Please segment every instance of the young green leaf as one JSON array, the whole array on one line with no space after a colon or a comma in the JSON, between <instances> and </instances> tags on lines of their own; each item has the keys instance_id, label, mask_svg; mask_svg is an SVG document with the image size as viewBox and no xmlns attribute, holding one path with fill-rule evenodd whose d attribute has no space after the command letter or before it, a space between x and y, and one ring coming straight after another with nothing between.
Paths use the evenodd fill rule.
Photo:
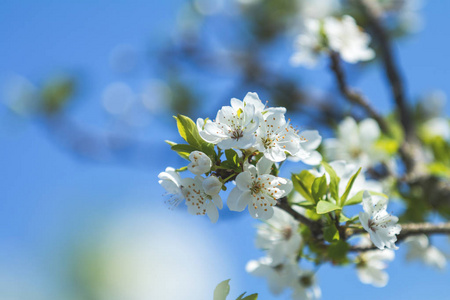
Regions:
<instances>
[{"instance_id":1,"label":"young green leaf","mask_svg":"<svg viewBox=\"0 0 450 300\"><path fill-rule=\"evenodd\" d=\"M178 153L181 157L187 160L189 160L189 155L191 152L196 150L197 149L193 146L186 144L176 144L172 146L171 149Z\"/></svg>"},{"instance_id":2,"label":"young green leaf","mask_svg":"<svg viewBox=\"0 0 450 300\"><path fill-rule=\"evenodd\" d=\"M346 189L340 200L341 206L343 206L343 205L347 199L348 196L355 181L357 177L360 173L362 168L359 168L357 172L351 177L346 187Z\"/></svg>"},{"instance_id":3,"label":"young green leaf","mask_svg":"<svg viewBox=\"0 0 450 300\"><path fill-rule=\"evenodd\" d=\"M341 207L337 205L327 201L322 200L318 202L316 209L317 214L324 214L333 211L337 210L341 210Z\"/></svg>"},{"instance_id":4,"label":"young green leaf","mask_svg":"<svg viewBox=\"0 0 450 300\"><path fill-rule=\"evenodd\" d=\"M177 125L180 136L187 142L191 145L196 147L200 149L201 145L204 141L203 140L200 136L196 125L189 117L178 114L175 118L177 122Z\"/></svg>"},{"instance_id":5,"label":"young green leaf","mask_svg":"<svg viewBox=\"0 0 450 300\"><path fill-rule=\"evenodd\" d=\"M340 241L333 242L328 248L328 255L333 261L337 262L341 262L341 263L346 261L346 256L350 247L347 242L343 240L338 240Z\"/></svg>"},{"instance_id":6,"label":"young green leaf","mask_svg":"<svg viewBox=\"0 0 450 300\"><path fill-rule=\"evenodd\" d=\"M323 161L322 164L326 171L330 177L330 189L331 197L337 201L339 200L339 185L340 179L337 175L336 173L331 166L327 163Z\"/></svg>"},{"instance_id":7,"label":"young green leaf","mask_svg":"<svg viewBox=\"0 0 450 300\"><path fill-rule=\"evenodd\" d=\"M346 206L348 206L357 204L361 203L363 198L364 190L362 191L360 191L355 195L349 199L346 200L343 205ZM369 191L368 190L369 194L379 196L386 198L388 198L388 196L382 193L377 192L373 191Z\"/></svg>"},{"instance_id":8,"label":"young green leaf","mask_svg":"<svg viewBox=\"0 0 450 300\"><path fill-rule=\"evenodd\" d=\"M258 296L258 294L253 294L249 295L244 298L244 295L247 293L245 292L239 296L236 300L257 300Z\"/></svg>"},{"instance_id":9,"label":"young green leaf","mask_svg":"<svg viewBox=\"0 0 450 300\"><path fill-rule=\"evenodd\" d=\"M213 300L226 300L226 298L228 295L230 291L230 287L229 283L230 279L223 281L217 285L214 291L214 295Z\"/></svg>"},{"instance_id":10,"label":"young green leaf","mask_svg":"<svg viewBox=\"0 0 450 300\"><path fill-rule=\"evenodd\" d=\"M323 197L327 192L328 185L327 184L326 176L324 174L322 177L316 178L315 179L313 182L311 190L312 195L314 198L316 202L322 199Z\"/></svg>"},{"instance_id":11,"label":"young green leaf","mask_svg":"<svg viewBox=\"0 0 450 300\"><path fill-rule=\"evenodd\" d=\"M301 179L299 175L294 174L293 173L291 177L293 184L293 185L296 191L300 193L306 200L314 204L315 204L314 198L311 193L310 190Z\"/></svg>"}]
</instances>

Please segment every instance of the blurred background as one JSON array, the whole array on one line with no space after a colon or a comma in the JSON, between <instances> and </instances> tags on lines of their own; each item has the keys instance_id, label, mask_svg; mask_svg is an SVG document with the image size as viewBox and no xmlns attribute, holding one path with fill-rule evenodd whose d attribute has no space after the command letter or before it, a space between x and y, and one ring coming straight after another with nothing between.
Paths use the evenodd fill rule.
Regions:
<instances>
[{"instance_id":1,"label":"blurred background","mask_svg":"<svg viewBox=\"0 0 450 300\"><path fill-rule=\"evenodd\" d=\"M223 280L231 278L231 300L245 291L260 294L260 299L288 299L287 293L275 298L270 293L264 280L245 273L246 262L264 255L254 247L256 221L248 215L230 212L225 205L216 224L211 224L207 217L190 216L183 205L172 211L164 203L163 191L156 176L168 166L181 167L186 165L163 140L180 141L172 115L182 113L192 117L214 117L217 110L233 97L242 99L248 91L255 91L272 106L285 105L294 123L303 129L318 128L324 137L331 137L334 125L346 114L361 119L363 113L340 98L325 58L315 70L291 67L289 63L297 30L298 0L181 0L151 1L97 0L93 1L1 0L0 5L0 191L0 300L109 300L212 299L214 287ZM448 117L450 109L444 98L450 93L449 20L450 1L430 1L411 6L407 14L389 20L390 35L395 39L395 54L403 70L409 99L438 107ZM447 286L450 276L448 270L439 272L417 263L405 263L404 250L400 248L396 259L389 267L390 281L387 287L380 289L360 284L353 268L321 267L317 272L324 299L450 299ZM363 91L380 112L389 113L393 106L378 61L361 65L345 65L351 83ZM326 13L309 2L301 10L312 15ZM435 237L432 241L449 254L447 237ZM284 176L307 167L287 162Z\"/></svg>"}]
</instances>

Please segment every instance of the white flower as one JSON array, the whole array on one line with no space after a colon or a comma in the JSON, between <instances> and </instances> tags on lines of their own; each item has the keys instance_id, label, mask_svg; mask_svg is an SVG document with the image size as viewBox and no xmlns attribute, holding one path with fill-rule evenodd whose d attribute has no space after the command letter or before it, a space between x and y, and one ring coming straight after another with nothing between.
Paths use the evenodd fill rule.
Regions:
<instances>
[{"instance_id":1,"label":"white flower","mask_svg":"<svg viewBox=\"0 0 450 300\"><path fill-rule=\"evenodd\" d=\"M445 140L450 141L450 125L449 120L443 117L437 117L429 120L424 123L423 125L426 132L430 137L440 137Z\"/></svg>"},{"instance_id":2,"label":"white flower","mask_svg":"<svg viewBox=\"0 0 450 300\"><path fill-rule=\"evenodd\" d=\"M388 283L389 275L384 271L387 267L386 261L391 261L394 259L395 255L394 251L389 249L383 250L372 250L361 253L357 259L357 265L356 263L357 273L358 277L362 283L366 284L370 284L376 287L384 287ZM364 237L359 246L370 246L370 240Z\"/></svg>"},{"instance_id":3,"label":"white flower","mask_svg":"<svg viewBox=\"0 0 450 300\"><path fill-rule=\"evenodd\" d=\"M192 151L189 156L189 160L192 162L187 166L188 170L197 175L200 175L206 173L210 171L212 166L212 162L210 158L204 153L199 151Z\"/></svg>"},{"instance_id":4,"label":"white flower","mask_svg":"<svg viewBox=\"0 0 450 300\"><path fill-rule=\"evenodd\" d=\"M272 217L273 213L273 208L277 203L276 199L278 199L288 194L292 188L292 182L287 179L267 174L270 168L267 168L267 160L260 159L256 168L253 165L249 166L247 170L239 174L236 178L236 186L230 193L227 202L229 208L233 211L243 211L247 205L250 213L253 218L268 219Z\"/></svg>"},{"instance_id":5,"label":"white flower","mask_svg":"<svg viewBox=\"0 0 450 300\"><path fill-rule=\"evenodd\" d=\"M380 129L375 120L369 118L362 121L358 125L354 119L350 117L346 117L338 126L336 138L328 139L324 140L324 150L326 158L331 161L336 160L344 160L348 162L353 163L363 168L364 170L377 164L382 161L388 160L388 154L378 149L375 144L380 136Z\"/></svg>"},{"instance_id":6,"label":"white flower","mask_svg":"<svg viewBox=\"0 0 450 300\"><path fill-rule=\"evenodd\" d=\"M396 234L399 234L401 230L401 226L397 224L398 218L389 214L386 212L387 204L387 199L382 197L373 198L366 190L363 196L363 206L364 212L359 212L359 218L363 227L370 235L371 240L374 244L374 245L380 249L384 249L385 247L393 249L399 249L395 246L395 242L397 239Z\"/></svg>"},{"instance_id":7,"label":"white flower","mask_svg":"<svg viewBox=\"0 0 450 300\"><path fill-rule=\"evenodd\" d=\"M220 110L218 111L215 122L205 121L201 119L197 120L197 126L199 127L200 135L206 141L217 145L223 149L228 149L232 148L245 149L249 148L254 144L255 140L254 132L257 130L259 118L255 114L255 108L253 104L241 105L239 104L243 103L236 99L232 99L231 106L225 106Z\"/></svg>"},{"instance_id":8,"label":"white flower","mask_svg":"<svg viewBox=\"0 0 450 300\"><path fill-rule=\"evenodd\" d=\"M350 63L355 63L359 61L366 61L374 58L375 52L370 48L368 46L370 42L370 36L362 31L357 25L354 19L350 16L344 15L340 20L333 17L328 17L324 19L324 30L326 34L330 48L339 53L342 59Z\"/></svg>"},{"instance_id":9,"label":"white flower","mask_svg":"<svg viewBox=\"0 0 450 300\"><path fill-rule=\"evenodd\" d=\"M441 270L445 269L446 263L446 258L444 254L440 250L433 246L429 244L429 238L425 235L419 235L415 236L411 236L405 239L405 244L409 246L409 250L406 256L407 260L412 260L417 259L422 260L426 264Z\"/></svg>"},{"instance_id":10,"label":"white flower","mask_svg":"<svg viewBox=\"0 0 450 300\"><path fill-rule=\"evenodd\" d=\"M266 158L274 162L280 162L286 160L286 152L292 155L297 154L300 150L300 138L296 133L294 129L285 119L283 114L275 112L267 112L263 117L256 133L256 143L255 145L256 149L263 153Z\"/></svg>"},{"instance_id":11,"label":"white flower","mask_svg":"<svg viewBox=\"0 0 450 300\"><path fill-rule=\"evenodd\" d=\"M217 222L218 218L218 212L217 208L222 209L223 205L221 197L217 194L212 196L207 194L203 188L203 184L204 178L200 176L196 176L195 178L187 178L183 179L182 184L182 188L183 194L186 198L186 202L185 202L188 207L188 212L195 215L203 215L207 214L212 223Z\"/></svg>"},{"instance_id":12,"label":"white flower","mask_svg":"<svg viewBox=\"0 0 450 300\"><path fill-rule=\"evenodd\" d=\"M263 257L257 261L253 260L249 261L246 266L246 271L251 274L255 276L262 277L266 278L271 292L276 295L280 294L286 288L290 287L292 281L297 272L298 266L293 263L287 263L279 264L274 266L271 258L267 257Z\"/></svg>"},{"instance_id":13,"label":"white flower","mask_svg":"<svg viewBox=\"0 0 450 300\"><path fill-rule=\"evenodd\" d=\"M159 180L159 184L166 190L169 197L166 202L174 207L178 206L180 202L184 199L184 195L182 189L182 180L179 174L175 170L175 169L171 167L166 167L165 172L161 172L158 176Z\"/></svg>"},{"instance_id":14,"label":"white flower","mask_svg":"<svg viewBox=\"0 0 450 300\"><path fill-rule=\"evenodd\" d=\"M302 300L306 299L309 300L313 300L320 299L321 295L321 291L319 286L317 284L316 278L312 272L300 270L301 269L297 268L297 273L291 285L293 289L292 300Z\"/></svg>"},{"instance_id":15,"label":"white flower","mask_svg":"<svg viewBox=\"0 0 450 300\"><path fill-rule=\"evenodd\" d=\"M319 58L320 53L323 47L324 41L320 34L321 21L317 19L308 19L304 21L302 33L298 35L294 43L295 53L290 57L290 62L293 66L297 66L301 65L308 68L312 68L316 66Z\"/></svg>"},{"instance_id":16,"label":"white flower","mask_svg":"<svg viewBox=\"0 0 450 300\"><path fill-rule=\"evenodd\" d=\"M322 138L317 130L306 130L299 133L301 142L300 145L300 149L297 154L289 157L288 159L295 162L301 161L306 164L311 165L319 165L322 160L322 155L316 150L319 146L322 140Z\"/></svg>"},{"instance_id":17,"label":"white flower","mask_svg":"<svg viewBox=\"0 0 450 300\"><path fill-rule=\"evenodd\" d=\"M207 194L211 196L218 195L221 190L223 185L221 181L215 176L210 176L203 180L202 185L205 192Z\"/></svg>"},{"instance_id":18,"label":"white flower","mask_svg":"<svg viewBox=\"0 0 450 300\"><path fill-rule=\"evenodd\" d=\"M272 218L258 226L256 242L256 246L267 251L267 256L272 259L272 265L275 266L281 263L287 259L294 261L298 253L300 247L301 237L298 231L299 222L294 219L291 215L276 207L274 207L274 213ZM295 210L298 207L294 207Z\"/></svg>"}]
</instances>

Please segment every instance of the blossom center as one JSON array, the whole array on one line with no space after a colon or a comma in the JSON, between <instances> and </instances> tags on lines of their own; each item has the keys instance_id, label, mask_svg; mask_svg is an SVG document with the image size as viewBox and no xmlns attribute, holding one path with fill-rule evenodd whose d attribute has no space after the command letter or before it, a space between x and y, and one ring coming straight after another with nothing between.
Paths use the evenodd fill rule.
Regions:
<instances>
[{"instance_id":1,"label":"blossom center","mask_svg":"<svg viewBox=\"0 0 450 300\"><path fill-rule=\"evenodd\" d=\"M258 194L261 190L262 188L259 182L253 182L252 186L251 186L250 190L252 194Z\"/></svg>"},{"instance_id":2,"label":"blossom center","mask_svg":"<svg viewBox=\"0 0 450 300\"><path fill-rule=\"evenodd\" d=\"M241 138L243 137L243 130L239 129L236 129L232 132L231 137L231 138L236 140L237 141Z\"/></svg>"}]
</instances>

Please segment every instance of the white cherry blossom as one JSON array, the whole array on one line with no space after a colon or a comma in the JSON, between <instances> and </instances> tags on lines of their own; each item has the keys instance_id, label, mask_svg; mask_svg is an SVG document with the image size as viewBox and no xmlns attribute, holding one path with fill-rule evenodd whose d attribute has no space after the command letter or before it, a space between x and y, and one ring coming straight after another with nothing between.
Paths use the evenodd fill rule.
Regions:
<instances>
[{"instance_id":1,"label":"white cherry blossom","mask_svg":"<svg viewBox=\"0 0 450 300\"><path fill-rule=\"evenodd\" d=\"M292 282L291 286L293 289L293 293L291 299L296 300L316 300L321 298L321 290L317 283L316 279L313 273L309 271L305 271L298 268L296 268L297 273Z\"/></svg>"},{"instance_id":2,"label":"white cherry blossom","mask_svg":"<svg viewBox=\"0 0 450 300\"><path fill-rule=\"evenodd\" d=\"M290 60L291 65L296 66L303 66L308 68L312 68L316 66L318 62L321 52L324 46L324 42L323 38L320 33L321 27L321 21L317 19L306 19L304 22L302 31L296 38L294 44L295 51Z\"/></svg>"},{"instance_id":3,"label":"white cherry blossom","mask_svg":"<svg viewBox=\"0 0 450 300\"><path fill-rule=\"evenodd\" d=\"M364 229L370 234L370 238L374 245L380 249L388 248L393 249L399 249L394 245L397 239L396 235L400 233L401 227L398 223L398 218L387 213L386 209L387 207L387 199L383 197L378 197L372 196L365 190L363 197L363 206L364 212L359 212L359 219Z\"/></svg>"},{"instance_id":4,"label":"white cherry blossom","mask_svg":"<svg viewBox=\"0 0 450 300\"><path fill-rule=\"evenodd\" d=\"M286 121L283 114L275 112L267 112L263 117L256 132L256 141L255 148L264 154L266 158L274 162L280 162L286 160L286 152L292 155L297 154L300 150L300 144L302 141L296 133L294 128Z\"/></svg>"},{"instance_id":5,"label":"white cherry blossom","mask_svg":"<svg viewBox=\"0 0 450 300\"><path fill-rule=\"evenodd\" d=\"M423 261L426 264L441 270L445 268L447 263L445 255L438 249L430 244L427 235L418 235L416 236L411 236L405 239L405 245L409 246L408 248L408 252L406 256L407 260L415 260L415 259Z\"/></svg>"},{"instance_id":6,"label":"white cherry blossom","mask_svg":"<svg viewBox=\"0 0 450 300\"><path fill-rule=\"evenodd\" d=\"M301 161L308 165L319 165L322 160L322 155L316 150L319 146L322 140L322 138L317 130L306 130L299 133L301 143L300 144L300 149L297 154L288 157L289 160L296 162Z\"/></svg>"},{"instance_id":7,"label":"white cherry blossom","mask_svg":"<svg viewBox=\"0 0 450 300\"><path fill-rule=\"evenodd\" d=\"M206 173L210 171L212 166L212 162L210 158L204 153L199 151L192 151L189 156L189 160L191 161L187 166L189 171L196 175L200 175Z\"/></svg>"},{"instance_id":8,"label":"white cherry blossom","mask_svg":"<svg viewBox=\"0 0 450 300\"><path fill-rule=\"evenodd\" d=\"M278 295L286 289L290 287L293 279L297 272L298 266L293 262L287 262L276 265L274 265L272 259L268 257L264 257L258 260L252 260L247 263L246 267L246 271L251 274L255 276L262 277L266 277L270 291L275 295Z\"/></svg>"},{"instance_id":9,"label":"white cherry blossom","mask_svg":"<svg viewBox=\"0 0 450 300\"><path fill-rule=\"evenodd\" d=\"M202 183L202 186L206 194L213 196L218 195L221 190L223 185L221 181L215 176L212 175L204 179Z\"/></svg>"},{"instance_id":10,"label":"white cherry blossom","mask_svg":"<svg viewBox=\"0 0 450 300\"><path fill-rule=\"evenodd\" d=\"M165 201L170 205L174 207L178 206L180 202L184 200L184 195L182 189L182 180L179 174L175 170L175 169L171 167L167 167L164 172L162 172L158 175L159 183L167 192L168 199Z\"/></svg>"},{"instance_id":11,"label":"white cherry blossom","mask_svg":"<svg viewBox=\"0 0 450 300\"><path fill-rule=\"evenodd\" d=\"M265 113L270 112L277 112L283 114L287 113L286 112L286 108L282 107L267 107L260 99L257 93L253 92L248 92L242 101L238 99L234 98L231 99L232 106L238 109L244 110L244 107L248 105L253 105L255 108L255 116L261 118Z\"/></svg>"},{"instance_id":12,"label":"white cherry blossom","mask_svg":"<svg viewBox=\"0 0 450 300\"><path fill-rule=\"evenodd\" d=\"M245 149L249 148L254 144L255 140L254 132L255 132L258 126L259 119L255 113L255 107L251 104L241 106L236 99L232 99L231 106L223 106L218 112L215 121L205 121L201 119L197 120L197 125L200 129L200 136L206 141L217 145L223 149L228 149L232 148Z\"/></svg>"},{"instance_id":13,"label":"white cherry blossom","mask_svg":"<svg viewBox=\"0 0 450 300\"><path fill-rule=\"evenodd\" d=\"M354 19L351 16L345 15L340 19L332 17L328 17L324 19L324 31L325 31L330 49L339 53L343 60L350 63L355 63L359 61L366 61L374 58L375 52L370 48L368 46L370 42L370 36L359 28Z\"/></svg>"},{"instance_id":14,"label":"white cherry blossom","mask_svg":"<svg viewBox=\"0 0 450 300\"><path fill-rule=\"evenodd\" d=\"M218 218L218 208L222 210L223 204L221 197L217 194L212 196L206 193L203 187L204 178L200 176L196 176L195 178L187 178L183 179L182 184L182 192L186 199L186 204L188 207L188 212L194 215L203 215L207 214L212 223L217 222Z\"/></svg>"},{"instance_id":15,"label":"white cherry blossom","mask_svg":"<svg viewBox=\"0 0 450 300\"><path fill-rule=\"evenodd\" d=\"M395 255L394 251L389 249L383 250L372 250L363 252L358 256L356 266L357 270L357 274L360 281L365 284L370 284L376 287L383 287L387 284L389 279L389 275L384 271L387 267L386 262L394 259ZM364 237L358 245L361 246L370 246L370 239Z\"/></svg>"},{"instance_id":16,"label":"white cherry blossom","mask_svg":"<svg viewBox=\"0 0 450 300\"><path fill-rule=\"evenodd\" d=\"M258 226L256 242L256 247L266 250L267 254L272 260L272 265L275 266L282 263L286 258L294 261L299 251L301 241L301 237L298 231L299 223L291 215L276 207L274 207L274 214L270 219ZM297 209L297 206L292 208Z\"/></svg>"},{"instance_id":17,"label":"white cherry blossom","mask_svg":"<svg viewBox=\"0 0 450 300\"><path fill-rule=\"evenodd\" d=\"M250 213L253 218L268 219L272 217L273 213L273 207L277 204L276 200L288 194L292 188L292 183L290 180L268 174L270 168L266 167L272 163L266 164L267 160L260 159L256 167L251 165L243 172L236 177L236 186L230 193L227 202L229 208L233 211L243 211L247 205Z\"/></svg>"},{"instance_id":18,"label":"white cherry blossom","mask_svg":"<svg viewBox=\"0 0 450 300\"><path fill-rule=\"evenodd\" d=\"M388 154L376 147L376 143L380 136L381 132L379 127L375 120L369 118L362 121L358 124L356 122L353 118L347 116L339 125L336 134L336 138L326 139L323 144L325 156L329 161L338 160L344 160L359 166L364 169L372 167L381 162L387 162L389 158Z\"/></svg>"}]
</instances>

